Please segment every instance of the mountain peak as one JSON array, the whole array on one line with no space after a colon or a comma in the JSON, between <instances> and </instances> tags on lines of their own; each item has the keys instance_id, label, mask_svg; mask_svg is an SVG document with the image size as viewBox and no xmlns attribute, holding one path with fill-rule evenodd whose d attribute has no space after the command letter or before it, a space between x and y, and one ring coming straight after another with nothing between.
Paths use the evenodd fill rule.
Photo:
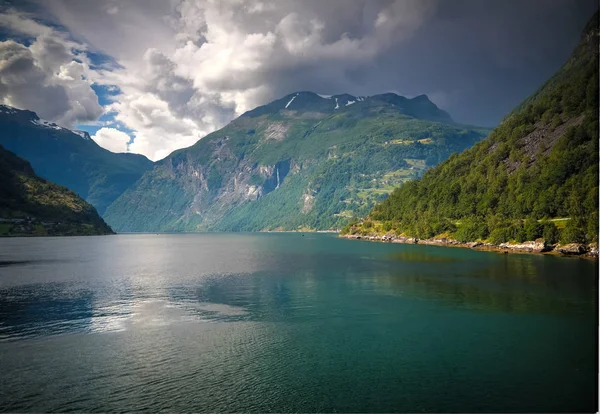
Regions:
<instances>
[{"instance_id":1,"label":"mountain peak","mask_svg":"<svg viewBox=\"0 0 600 414\"><path fill-rule=\"evenodd\" d=\"M70 132L78 136L87 141L91 141L91 137L86 131L64 128L53 122L42 119L35 112L28 110L23 110L6 105L0 104L0 117L4 116L22 122L27 122L39 127L44 128L64 131L65 132Z\"/></svg>"},{"instance_id":2,"label":"mountain peak","mask_svg":"<svg viewBox=\"0 0 600 414\"><path fill-rule=\"evenodd\" d=\"M453 123L451 117L444 111L440 109L424 94L410 99L392 92L370 96L356 96L346 93L331 95L320 94L310 91L298 91L289 94L268 104L256 108L241 115L249 117L256 117L268 114L274 114L283 111L289 116L296 112L310 112L331 113L343 111L356 104L363 108L369 107L390 106L405 115L420 119L438 122Z\"/></svg>"},{"instance_id":3,"label":"mountain peak","mask_svg":"<svg viewBox=\"0 0 600 414\"><path fill-rule=\"evenodd\" d=\"M388 103L396 107L402 112L407 115L419 119L423 119L437 122L448 123L454 123L454 122L448 113L438 107L431 101L427 95L423 94L417 96L410 99L390 92L370 97L370 98L380 100Z\"/></svg>"},{"instance_id":4,"label":"mountain peak","mask_svg":"<svg viewBox=\"0 0 600 414\"><path fill-rule=\"evenodd\" d=\"M117 154L104 149L91 139L88 132L64 128L52 122L44 120L31 111L18 109L0 104L0 145L29 161L35 172L44 178L71 189L94 205L100 214L130 185L140 178L144 172L152 167L153 163L142 155L134 154Z\"/></svg>"},{"instance_id":5,"label":"mountain peak","mask_svg":"<svg viewBox=\"0 0 600 414\"><path fill-rule=\"evenodd\" d=\"M422 95L415 96L415 97L411 99L411 101L422 102L432 102L426 94L420 94Z\"/></svg>"},{"instance_id":6,"label":"mountain peak","mask_svg":"<svg viewBox=\"0 0 600 414\"><path fill-rule=\"evenodd\" d=\"M81 130L72 130L73 133L77 135L78 135L85 140L91 140L91 138L88 132Z\"/></svg>"},{"instance_id":7,"label":"mountain peak","mask_svg":"<svg viewBox=\"0 0 600 414\"><path fill-rule=\"evenodd\" d=\"M32 111L19 109L8 105L0 104L0 116L8 116L17 119L28 121L32 121L40 119L36 113Z\"/></svg>"}]
</instances>

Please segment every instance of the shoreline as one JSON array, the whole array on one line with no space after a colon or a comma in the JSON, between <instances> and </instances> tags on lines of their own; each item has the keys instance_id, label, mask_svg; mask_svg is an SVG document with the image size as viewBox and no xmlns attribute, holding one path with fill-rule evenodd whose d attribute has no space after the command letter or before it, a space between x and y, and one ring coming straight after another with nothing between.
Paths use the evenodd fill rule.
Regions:
<instances>
[{"instance_id":1,"label":"shoreline","mask_svg":"<svg viewBox=\"0 0 600 414\"><path fill-rule=\"evenodd\" d=\"M451 247L466 248L483 251L489 251L508 254L509 253L534 254L551 255L562 257L577 257L589 259L598 260L598 247L574 243L565 245L556 245L546 244L544 240L530 241L515 244L509 243L503 243L499 245L482 242L462 242L452 239L443 238L421 239L392 235L388 234L380 236L374 235L355 235L347 234L337 236L350 240L360 240L376 242L430 245L446 247Z\"/></svg>"}]
</instances>

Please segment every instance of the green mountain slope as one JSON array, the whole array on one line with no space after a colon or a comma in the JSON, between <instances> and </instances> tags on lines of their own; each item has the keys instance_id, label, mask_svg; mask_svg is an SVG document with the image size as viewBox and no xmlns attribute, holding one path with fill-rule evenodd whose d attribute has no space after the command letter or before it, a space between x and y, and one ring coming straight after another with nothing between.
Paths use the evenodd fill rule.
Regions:
<instances>
[{"instance_id":1,"label":"green mountain slope","mask_svg":"<svg viewBox=\"0 0 600 414\"><path fill-rule=\"evenodd\" d=\"M86 202L70 190L47 181L35 175L31 165L26 161L0 146L0 236L13 235L74 235L113 234L112 230L100 217L93 206Z\"/></svg>"},{"instance_id":2,"label":"green mountain slope","mask_svg":"<svg viewBox=\"0 0 600 414\"><path fill-rule=\"evenodd\" d=\"M38 175L72 190L95 206L99 213L103 214L106 207L110 204L130 186L141 177L143 173L152 167L153 163L143 156L137 154L113 153L97 145L86 132L69 130L40 119L31 111L19 110L8 106L0 105L0 145L29 161Z\"/></svg>"},{"instance_id":3,"label":"green mountain slope","mask_svg":"<svg viewBox=\"0 0 600 414\"><path fill-rule=\"evenodd\" d=\"M486 139L465 152L453 156L425 174L421 180L409 182L394 191L389 198L374 208L365 223L349 225L345 232L391 231L411 237L428 238L444 233L461 241L487 240L495 244L511 241L521 242L542 237L548 242L573 242L588 243L598 241L598 75L598 12L584 30L580 43L564 66L533 95L511 113Z\"/></svg>"},{"instance_id":4,"label":"green mountain slope","mask_svg":"<svg viewBox=\"0 0 600 414\"><path fill-rule=\"evenodd\" d=\"M207 136L191 147L176 151L158 163L108 208L104 217L117 231L294 230L299 228L332 229L341 227L352 216L367 213L374 204L385 197L398 184L417 177L429 167L481 140L489 130L453 124L448 114L438 108L424 95L411 99L392 94L363 97L344 95L325 97L309 92L298 92L247 112L222 129Z\"/></svg>"}]
</instances>

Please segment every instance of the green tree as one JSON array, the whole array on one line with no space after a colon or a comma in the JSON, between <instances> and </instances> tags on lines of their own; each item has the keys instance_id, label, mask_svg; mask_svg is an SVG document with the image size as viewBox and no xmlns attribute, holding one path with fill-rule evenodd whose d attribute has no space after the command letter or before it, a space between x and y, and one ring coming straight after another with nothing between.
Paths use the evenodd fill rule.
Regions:
<instances>
[{"instance_id":1,"label":"green tree","mask_svg":"<svg viewBox=\"0 0 600 414\"><path fill-rule=\"evenodd\" d=\"M559 241L560 233L558 229L555 224L549 221L542 222L542 236L545 241L550 244L554 244Z\"/></svg>"},{"instance_id":2,"label":"green tree","mask_svg":"<svg viewBox=\"0 0 600 414\"><path fill-rule=\"evenodd\" d=\"M525 220L524 226L525 234L525 238L530 241L533 241L543 236L543 226L534 218L531 216Z\"/></svg>"},{"instance_id":3,"label":"green tree","mask_svg":"<svg viewBox=\"0 0 600 414\"><path fill-rule=\"evenodd\" d=\"M582 228L582 225L579 219L572 218L571 220L567 221L565 228L561 231L560 238L560 242L564 244L569 243L585 243L585 234Z\"/></svg>"}]
</instances>

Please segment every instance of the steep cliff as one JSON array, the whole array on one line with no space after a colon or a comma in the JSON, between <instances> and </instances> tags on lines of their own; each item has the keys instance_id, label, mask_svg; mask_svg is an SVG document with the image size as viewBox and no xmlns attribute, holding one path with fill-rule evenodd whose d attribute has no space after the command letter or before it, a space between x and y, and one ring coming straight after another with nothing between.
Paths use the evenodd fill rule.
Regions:
<instances>
[{"instance_id":1,"label":"steep cliff","mask_svg":"<svg viewBox=\"0 0 600 414\"><path fill-rule=\"evenodd\" d=\"M353 216L367 213L374 203L383 198L398 184L417 177L429 167L445 159L452 153L464 150L485 137L487 129L455 125L447 113L441 110L424 95L410 99L393 94L359 97L349 95L323 96L310 92L298 92L247 112L222 129L207 136L191 147L176 151L158 163L108 208L105 215L106 221L118 231L293 230L300 228L323 229L338 228Z\"/></svg>"}]
</instances>

